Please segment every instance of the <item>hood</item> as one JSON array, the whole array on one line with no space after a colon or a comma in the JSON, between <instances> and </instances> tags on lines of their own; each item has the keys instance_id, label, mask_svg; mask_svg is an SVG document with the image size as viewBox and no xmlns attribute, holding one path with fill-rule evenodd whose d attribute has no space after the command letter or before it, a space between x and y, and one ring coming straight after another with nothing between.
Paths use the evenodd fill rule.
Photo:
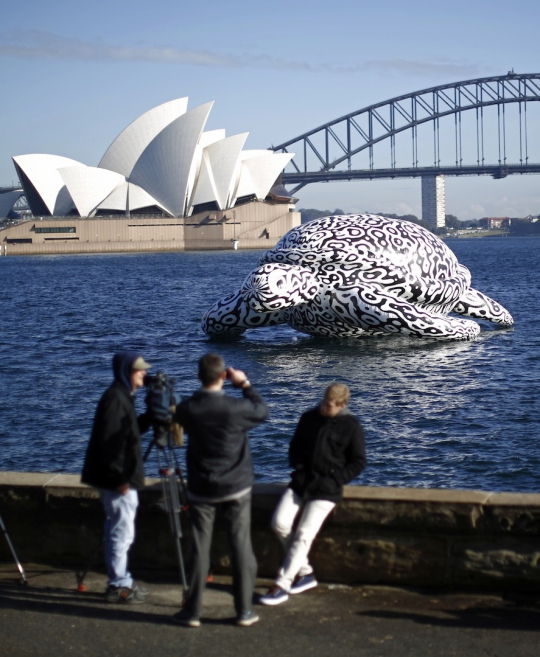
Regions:
<instances>
[{"instance_id":1,"label":"hood","mask_svg":"<svg viewBox=\"0 0 540 657\"><path fill-rule=\"evenodd\" d=\"M114 354L112 362L113 371L115 380L124 386L131 394L132 390L132 384L131 379L133 368L133 364L141 354L134 351L125 351Z\"/></svg>"}]
</instances>

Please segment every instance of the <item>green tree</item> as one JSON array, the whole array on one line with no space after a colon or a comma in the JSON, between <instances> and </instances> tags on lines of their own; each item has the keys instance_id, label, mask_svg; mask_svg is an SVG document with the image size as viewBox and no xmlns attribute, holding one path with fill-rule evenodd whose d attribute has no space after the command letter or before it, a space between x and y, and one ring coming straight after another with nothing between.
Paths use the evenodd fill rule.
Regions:
<instances>
[{"instance_id":1,"label":"green tree","mask_svg":"<svg viewBox=\"0 0 540 657\"><path fill-rule=\"evenodd\" d=\"M454 215L450 214L446 214L445 217L445 225L447 228L460 229L462 228L462 222Z\"/></svg>"},{"instance_id":2,"label":"green tree","mask_svg":"<svg viewBox=\"0 0 540 657\"><path fill-rule=\"evenodd\" d=\"M348 214L341 209L337 208L333 211L328 210L306 209L302 208L298 210L301 214L301 222L305 223L317 218L334 215L341 215Z\"/></svg>"},{"instance_id":3,"label":"green tree","mask_svg":"<svg viewBox=\"0 0 540 657\"><path fill-rule=\"evenodd\" d=\"M388 213L379 212L375 214L377 214L389 218L394 219L398 219L406 221L417 224L428 230L433 232L431 227L428 222L418 218L416 215L409 214L405 215L399 215Z\"/></svg>"}]
</instances>

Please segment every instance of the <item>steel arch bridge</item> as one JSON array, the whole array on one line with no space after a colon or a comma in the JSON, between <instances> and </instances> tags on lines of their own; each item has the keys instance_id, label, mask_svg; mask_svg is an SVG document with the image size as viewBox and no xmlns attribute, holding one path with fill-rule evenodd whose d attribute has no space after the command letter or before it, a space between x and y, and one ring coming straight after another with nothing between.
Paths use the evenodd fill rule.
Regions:
<instances>
[{"instance_id":1,"label":"steel arch bridge","mask_svg":"<svg viewBox=\"0 0 540 657\"><path fill-rule=\"evenodd\" d=\"M529 163L529 149L533 140L536 147L540 141L540 131L531 139L528 116L532 103L540 102L540 73L518 74L510 71L507 75L481 78L433 87L394 98L345 115L277 146L270 147L275 152L297 152L281 179L284 185L294 185L293 194L309 183L320 182L385 178L409 178L439 175L491 175L497 179L512 174L540 173L540 164ZM410 131L410 166L397 166L397 141L405 136ZM385 166L375 166L375 149L381 142L390 146L383 156ZM452 162L441 162L442 140L447 151L452 150ZM432 151L433 163L421 166L419 162L426 159L425 150ZM515 162L509 162L507 155L510 143L516 154ZM364 166L355 168L352 161L359 156L363 156ZM473 163L463 164L466 149ZM452 120L453 130L440 125ZM431 122L430 136L424 132ZM516 110L509 116L510 105Z\"/></svg>"}]
</instances>

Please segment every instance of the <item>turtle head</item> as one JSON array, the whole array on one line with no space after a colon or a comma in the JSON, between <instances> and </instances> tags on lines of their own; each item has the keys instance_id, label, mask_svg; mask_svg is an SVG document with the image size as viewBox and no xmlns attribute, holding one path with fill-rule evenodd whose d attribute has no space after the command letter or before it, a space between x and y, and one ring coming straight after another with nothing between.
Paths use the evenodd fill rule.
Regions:
<instances>
[{"instance_id":1,"label":"turtle head","mask_svg":"<svg viewBox=\"0 0 540 657\"><path fill-rule=\"evenodd\" d=\"M252 310L264 313L292 307L309 301L314 298L319 288L317 280L314 274L310 269L303 267L278 263L267 263L252 271L246 278L241 289L246 302Z\"/></svg>"}]
</instances>

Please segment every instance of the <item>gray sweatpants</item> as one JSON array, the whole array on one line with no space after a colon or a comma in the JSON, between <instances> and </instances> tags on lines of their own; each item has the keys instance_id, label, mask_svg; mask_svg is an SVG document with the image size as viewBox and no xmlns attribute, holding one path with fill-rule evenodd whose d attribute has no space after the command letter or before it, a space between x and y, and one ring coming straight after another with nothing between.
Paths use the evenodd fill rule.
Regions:
<instances>
[{"instance_id":1,"label":"gray sweatpants","mask_svg":"<svg viewBox=\"0 0 540 657\"><path fill-rule=\"evenodd\" d=\"M217 503L208 503L190 502L190 517L192 525L192 545L188 577L189 589L185 603L186 612L200 618L202 610L202 599L210 564L210 552L214 523L217 509L221 508L226 524L232 558L234 603L237 616L251 610L257 568L257 564L253 553L251 541L251 491L238 499Z\"/></svg>"}]
</instances>

